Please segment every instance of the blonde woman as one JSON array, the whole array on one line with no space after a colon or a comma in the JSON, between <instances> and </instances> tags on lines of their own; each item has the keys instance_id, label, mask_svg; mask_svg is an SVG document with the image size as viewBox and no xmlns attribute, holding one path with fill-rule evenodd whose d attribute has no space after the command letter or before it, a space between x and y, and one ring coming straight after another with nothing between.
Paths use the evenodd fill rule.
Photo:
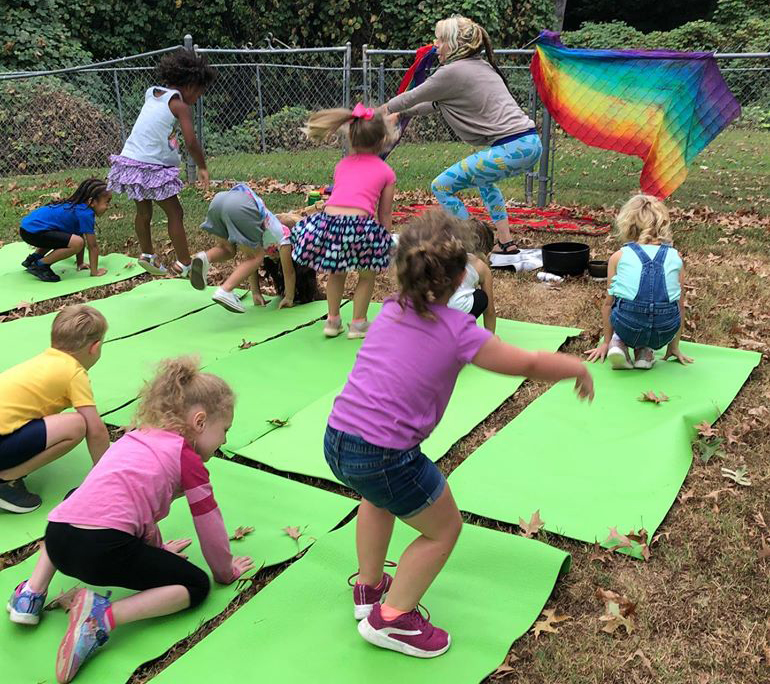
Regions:
<instances>
[{"instance_id":1,"label":"blonde woman","mask_svg":"<svg viewBox=\"0 0 770 684\"><path fill-rule=\"evenodd\" d=\"M385 106L387 112L410 116L440 112L446 121L461 140L482 149L450 167L432 181L432 192L447 211L461 219L469 219L468 209L456 195L460 190L477 187L495 226L497 242L493 253L512 254L518 251L511 238L504 197L494 183L532 169L540 157L542 146L533 121L522 111L510 92L507 82L497 65L489 37L484 28L466 17L454 16L436 23L435 42L441 67L421 85L388 101ZM480 57L483 49L487 60Z\"/></svg>"},{"instance_id":2,"label":"blonde woman","mask_svg":"<svg viewBox=\"0 0 770 684\"><path fill-rule=\"evenodd\" d=\"M692 359L681 352L679 345L684 316L683 263L679 253L671 246L672 236L668 211L661 201L651 195L637 194L621 208L616 221L624 246L610 257L608 265L609 290L602 309L604 324L604 336L602 344L586 353L589 361L603 361L607 357L615 370L638 369L651 369L655 362L654 351L668 345L663 361L673 357L683 364L692 363ZM631 361L629 348L635 348L635 360Z\"/></svg>"}]
</instances>

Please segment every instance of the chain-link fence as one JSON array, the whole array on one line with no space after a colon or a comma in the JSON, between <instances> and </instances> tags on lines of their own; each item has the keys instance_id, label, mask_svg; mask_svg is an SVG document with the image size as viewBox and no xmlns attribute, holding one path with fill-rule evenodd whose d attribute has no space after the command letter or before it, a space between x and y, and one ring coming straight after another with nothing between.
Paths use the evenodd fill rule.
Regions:
<instances>
[{"instance_id":1,"label":"chain-link fence","mask_svg":"<svg viewBox=\"0 0 770 684\"><path fill-rule=\"evenodd\" d=\"M365 46L359 62L354 68L350 45L326 48L198 49L188 35L184 47L206 54L218 72L218 79L195 107L196 130L204 145L213 179L240 179L267 177L298 183L328 183L340 146L321 148L310 144L300 130L309 112L324 107L347 106L358 99L380 104L393 96L414 55L412 50L373 50ZM94 169L102 174L110 154L118 153L143 103L145 90L155 82L154 69L161 54L183 46L175 46L162 50L81 67L43 72L0 73L0 177ZM587 148L552 126L536 95L528 69L533 50L500 50L496 54L516 99L541 130L546 151L538 167L510 187L513 200L542 204L556 196L561 202L570 201L569 191L586 186L585 176L592 176L575 161ZM741 117L706 150L700 168L708 164L719 174L732 172L730 148L754 147L766 150L770 141L770 53L754 54L717 54L723 76L744 109ZM427 189L433 176L468 152L439 116L414 118L391 160L407 184ZM736 182L767 188L770 180L766 153ZM639 174L624 170L611 176L618 193L631 191ZM603 153L597 152L590 163L605 169ZM187 165L187 178L194 179L195 165Z\"/></svg>"}]
</instances>

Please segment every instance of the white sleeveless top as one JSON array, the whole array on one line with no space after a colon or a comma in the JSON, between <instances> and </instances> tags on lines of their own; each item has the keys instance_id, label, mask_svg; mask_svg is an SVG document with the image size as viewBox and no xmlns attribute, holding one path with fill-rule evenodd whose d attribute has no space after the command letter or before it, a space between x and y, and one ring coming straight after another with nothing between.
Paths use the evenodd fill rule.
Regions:
<instances>
[{"instance_id":1,"label":"white sleeveless top","mask_svg":"<svg viewBox=\"0 0 770 684\"><path fill-rule=\"evenodd\" d=\"M479 282L479 276L476 270L469 261L466 266L464 277L460 285L450 298L447 304L448 307L462 311L466 313L470 313L473 305L473 296Z\"/></svg>"},{"instance_id":2,"label":"white sleeveless top","mask_svg":"<svg viewBox=\"0 0 770 684\"><path fill-rule=\"evenodd\" d=\"M146 91L144 104L120 155L141 162L166 166L178 166L181 161L177 142L174 132L176 118L169 108L169 101L175 95L182 96L179 91L153 85ZM163 92L158 98L153 94L157 90Z\"/></svg>"}]
</instances>

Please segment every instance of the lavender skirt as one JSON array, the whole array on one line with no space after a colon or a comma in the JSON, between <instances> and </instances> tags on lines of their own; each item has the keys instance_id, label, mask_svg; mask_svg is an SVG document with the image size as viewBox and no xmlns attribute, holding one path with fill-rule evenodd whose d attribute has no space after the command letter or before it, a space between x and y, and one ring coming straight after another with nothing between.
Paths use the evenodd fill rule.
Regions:
<instances>
[{"instance_id":1,"label":"lavender skirt","mask_svg":"<svg viewBox=\"0 0 770 684\"><path fill-rule=\"evenodd\" d=\"M137 161L120 155L110 155L111 166L108 176L108 190L121 194L126 194L130 199L138 201L147 200L161 201L179 194L183 188L183 184L179 176L179 167L171 167Z\"/></svg>"}]
</instances>

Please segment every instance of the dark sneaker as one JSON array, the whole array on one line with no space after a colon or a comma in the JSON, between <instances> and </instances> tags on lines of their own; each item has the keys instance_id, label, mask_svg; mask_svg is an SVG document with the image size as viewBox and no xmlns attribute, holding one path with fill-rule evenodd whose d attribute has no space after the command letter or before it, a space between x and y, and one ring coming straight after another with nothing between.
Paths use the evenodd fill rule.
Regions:
<instances>
[{"instance_id":1,"label":"dark sneaker","mask_svg":"<svg viewBox=\"0 0 770 684\"><path fill-rule=\"evenodd\" d=\"M43 255L36 252L32 252L31 254L27 256L25 260L21 264L25 269L36 263Z\"/></svg>"},{"instance_id":2,"label":"dark sneaker","mask_svg":"<svg viewBox=\"0 0 770 684\"><path fill-rule=\"evenodd\" d=\"M8 481L0 481L0 508L14 513L26 513L34 511L41 505L42 501L41 497L28 491L22 478Z\"/></svg>"},{"instance_id":3,"label":"dark sneaker","mask_svg":"<svg viewBox=\"0 0 770 684\"><path fill-rule=\"evenodd\" d=\"M48 264L43 263L39 260L27 268L27 271L42 281L47 282L59 282L61 279L51 268Z\"/></svg>"},{"instance_id":4,"label":"dark sneaker","mask_svg":"<svg viewBox=\"0 0 770 684\"><path fill-rule=\"evenodd\" d=\"M70 610L68 628L57 653L56 672L57 681L62 684L66 684L73 679L82 665L100 648L108 641L110 629L105 613L111 604L108 598L87 589L82 589L77 592Z\"/></svg>"},{"instance_id":5,"label":"dark sneaker","mask_svg":"<svg viewBox=\"0 0 770 684\"><path fill-rule=\"evenodd\" d=\"M353 585L354 613L355 620L361 620L369 616L375 603L380 604L382 599L387 593L393 581L391 576L384 572L381 581L375 588L358 582Z\"/></svg>"},{"instance_id":6,"label":"dark sneaker","mask_svg":"<svg viewBox=\"0 0 770 684\"><path fill-rule=\"evenodd\" d=\"M450 635L445 631L434 626L416 609L402 615L391 621L387 621L382 618L380 603L374 603L370 615L358 623L358 631L365 640L376 646L396 651L412 656L422 658L430 658L438 656L446 652L451 644Z\"/></svg>"},{"instance_id":7,"label":"dark sneaker","mask_svg":"<svg viewBox=\"0 0 770 684\"><path fill-rule=\"evenodd\" d=\"M37 625L44 607L47 593L37 593L30 590L27 586L27 581L25 580L18 585L7 603L7 611L9 612L11 621L18 624L33 625Z\"/></svg>"}]
</instances>

